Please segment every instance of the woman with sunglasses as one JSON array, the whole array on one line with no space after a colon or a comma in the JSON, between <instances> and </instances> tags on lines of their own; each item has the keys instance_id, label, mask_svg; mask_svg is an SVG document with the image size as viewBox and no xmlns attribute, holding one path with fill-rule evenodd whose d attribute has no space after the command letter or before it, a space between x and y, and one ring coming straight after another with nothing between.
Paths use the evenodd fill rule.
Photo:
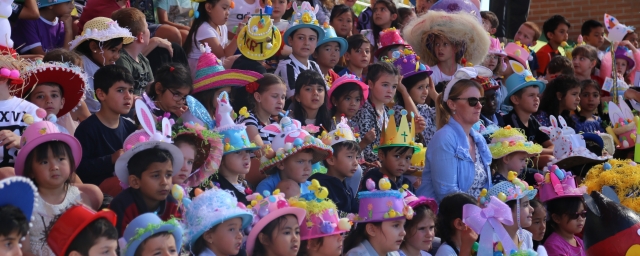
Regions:
<instances>
[{"instance_id":1,"label":"woman with sunglasses","mask_svg":"<svg viewBox=\"0 0 640 256\"><path fill-rule=\"evenodd\" d=\"M472 129L473 125L479 121L483 101L483 87L477 82L469 80L478 76L485 77L491 77L493 73L489 69L479 66L462 68L455 72L454 79L447 84L443 93L439 95L436 102L437 130L427 148L425 168L422 175L423 185L417 191L419 195L434 198L439 202L448 194L459 192L466 193L477 199L482 189L491 187L491 174L489 166L492 158L485 140L481 134Z\"/></svg>"},{"instance_id":2,"label":"woman with sunglasses","mask_svg":"<svg viewBox=\"0 0 640 256\"><path fill-rule=\"evenodd\" d=\"M168 115L168 118L176 120L187 110L186 103L186 96L190 94L193 89L193 84L189 70L183 65L176 63L164 65L158 69L155 79L147 88L146 94L148 98L143 94L143 98L152 111L154 115L159 117Z\"/></svg>"}]
</instances>

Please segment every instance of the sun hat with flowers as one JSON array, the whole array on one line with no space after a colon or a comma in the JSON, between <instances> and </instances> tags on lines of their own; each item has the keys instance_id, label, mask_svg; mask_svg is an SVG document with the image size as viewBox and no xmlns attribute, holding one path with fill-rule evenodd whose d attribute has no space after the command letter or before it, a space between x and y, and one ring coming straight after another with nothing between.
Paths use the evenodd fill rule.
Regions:
<instances>
[{"instance_id":1,"label":"sun hat with flowers","mask_svg":"<svg viewBox=\"0 0 640 256\"><path fill-rule=\"evenodd\" d=\"M109 18L103 17L97 17L86 22L84 26L84 31L82 31L81 35L75 37L75 39L70 42L70 50L72 50L79 46L83 42L90 39L96 40L102 42L110 40L116 38L123 38L123 44L129 44L133 42L134 38L129 30L130 29L120 27L117 22Z\"/></svg>"},{"instance_id":2,"label":"sun hat with flowers","mask_svg":"<svg viewBox=\"0 0 640 256\"><path fill-rule=\"evenodd\" d=\"M223 149L222 136L218 133L212 130L207 129L199 123L189 122L182 122L173 126L175 131L172 136L173 140L184 138L195 143L196 147L195 156L192 167L192 171L188 178L185 180L185 184L189 187L194 187L198 186L207 178L218 171L223 153Z\"/></svg>"},{"instance_id":3,"label":"sun hat with flowers","mask_svg":"<svg viewBox=\"0 0 640 256\"><path fill-rule=\"evenodd\" d=\"M521 129L513 128L509 125L499 129L490 136L492 142L488 145L493 158L494 159L498 159L508 155L515 152L525 152L528 154L538 154L542 152L542 146L536 143L527 140Z\"/></svg>"}]
</instances>

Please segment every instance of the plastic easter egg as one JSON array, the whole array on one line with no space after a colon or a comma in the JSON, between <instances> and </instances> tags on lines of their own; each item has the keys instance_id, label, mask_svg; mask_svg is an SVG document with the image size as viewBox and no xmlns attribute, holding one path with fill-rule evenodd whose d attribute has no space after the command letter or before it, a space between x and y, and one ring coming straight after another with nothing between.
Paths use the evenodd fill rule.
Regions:
<instances>
[{"instance_id":1,"label":"plastic easter egg","mask_svg":"<svg viewBox=\"0 0 640 256\"><path fill-rule=\"evenodd\" d=\"M478 242L474 242L474 244L472 246L472 250L477 252L479 248L479 244Z\"/></svg>"},{"instance_id":2,"label":"plastic easter egg","mask_svg":"<svg viewBox=\"0 0 640 256\"><path fill-rule=\"evenodd\" d=\"M183 198L182 202L184 205L184 206L188 208L189 206L192 202L192 200L188 198Z\"/></svg>"},{"instance_id":3,"label":"plastic easter egg","mask_svg":"<svg viewBox=\"0 0 640 256\"><path fill-rule=\"evenodd\" d=\"M183 190L179 185L175 184L172 187L171 192L173 197L178 201L182 201L184 195L184 191Z\"/></svg>"},{"instance_id":4,"label":"plastic easter egg","mask_svg":"<svg viewBox=\"0 0 640 256\"><path fill-rule=\"evenodd\" d=\"M483 188L480 194L480 197L484 197L486 196L488 192L486 188Z\"/></svg>"},{"instance_id":5,"label":"plastic easter egg","mask_svg":"<svg viewBox=\"0 0 640 256\"><path fill-rule=\"evenodd\" d=\"M302 146L303 144L303 140L300 138L296 138L293 143L293 146L298 147Z\"/></svg>"},{"instance_id":6,"label":"plastic easter egg","mask_svg":"<svg viewBox=\"0 0 640 256\"><path fill-rule=\"evenodd\" d=\"M544 177L543 175L539 173L535 173L534 176L534 180L535 178L536 182L540 183L544 182Z\"/></svg>"},{"instance_id":7,"label":"plastic easter egg","mask_svg":"<svg viewBox=\"0 0 640 256\"><path fill-rule=\"evenodd\" d=\"M289 151L293 148L293 144L291 143L285 143L284 148L285 151Z\"/></svg>"},{"instance_id":8,"label":"plastic easter egg","mask_svg":"<svg viewBox=\"0 0 640 256\"><path fill-rule=\"evenodd\" d=\"M270 203L275 203L277 200L275 196L269 196L268 199Z\"/></svg>"},{"instance_id":9,"label":"plastic easter egg","mask_svg":"<svg viewBox=\"0 0 640 256\"><path fill-rule=\"evenodd\" d=\"M283 148L279 148L276 153L277 156L283 156L285 153L285 149Z\"/></svg>"},{"instance_id":10,"label":"plastic easter egg","mask_svg":"<svg viewBox=\"0 0 640 256\"><path fill-rule=\"evenodd\" d=\"M270 148L269 148L266 153L265 156L268 159L273 159L271 158L275 157L276 154L274 150Z\"/></svg>"},{"instance_id":11,"label":"plastic easter egg","mask_svg":"<svg viewBox=\"0 0 640 256\"><path fill-rule=\"evenodd\" d=\"M262 194L266 197L270 196L271 194L268 190L264 190Z\"/></svg>"},{"instance_id":12,"label":"plastic easter egg","mask_svg":"<svg viewBox=\"0 0 640 256\"><path fill-rule=\"evenodd\" d=\"M347 218L341 218L338 223L338 227L340 230L347 231L351 229L351 224Z\"/></svg>"},{"instance_id":13,"label":"plastic easter egg","mask_svg":"<svg viewBox=\"0 0 640 256\"><path fill-rule=\"evenodd\" d=\"M269 209L266 207L261 207L258 211L258 215L260 218L264 218L264 216L265 216L269 213Z\"/></svg>"},{"instance_id":14,"label":"plastic easter egg","mask_svg":"<svg viewBox=\"0 0 640 256\"><path fill-rule=\"evenodd\" d=\"M554 172L556 176L557 176L559 180L564 180L565 176L565 173L560 169L556 169Z\"/></svg>"},{"instance_id":15,"label":"plastic easter egg","mask_svg":"<svg viewBox=\"0 0 640 256\"><path fill-rule=\"evenodd\" d=\"M505 194L502 192L501 191L498 195L498 199L502 201L503 202L505 202L507 198Z\"/></svg>"},{"instance_id":16,"label":"plastic easter egg","mask_svg":"<svg viewBox=\"0 0 640 256\"><path fill-rule=\"evenodd\" d=\"M612 167L610 163L607 162L603 164L603 169L606 170L610 170Z\"/></svg>"},{"instance_id":17,"label":"plastic easter egg","mask_svg":"<svg viewBox=\"0 0 640 256\"><path fill-rule=\"evenodd\" d=\"M550 173L546 173L544 178L544 182L546 183L550 183Z\"/></svg>"}]
</instances>

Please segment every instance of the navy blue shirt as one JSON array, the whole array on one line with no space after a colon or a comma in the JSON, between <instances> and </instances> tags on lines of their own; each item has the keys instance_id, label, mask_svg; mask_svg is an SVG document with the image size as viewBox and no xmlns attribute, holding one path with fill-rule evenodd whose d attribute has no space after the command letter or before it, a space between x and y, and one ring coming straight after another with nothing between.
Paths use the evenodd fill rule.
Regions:
<instances>
[{"instance_id":1,"label":"navy blue shirt","mask_svg":"<svg viewBox=\"0 0 640 256\"><path fill-rule=\"evenodd\" d=\"M330 192L328 198L332 200L336 205L339 211L347 213L357 213L359 209L358 206L359 206L358 201L356 197L356 193L344 182L335 177L320 173L313 174L308 180L317 179L320 185L326 187Z\"/></svg>"}]
</instances>

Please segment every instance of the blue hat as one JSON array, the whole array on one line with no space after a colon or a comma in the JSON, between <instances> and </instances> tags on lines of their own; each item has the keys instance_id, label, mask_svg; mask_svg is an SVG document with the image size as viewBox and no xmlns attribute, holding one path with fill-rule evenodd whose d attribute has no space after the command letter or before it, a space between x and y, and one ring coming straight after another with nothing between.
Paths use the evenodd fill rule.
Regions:
<instances>
[{"instance_id":1,"label":"blue hat","mask_svg":"<svg viewBox=\"0 0 640 256\"><path fill-rule=\"evenodd\" d=\"M0 180L0 207L8 205L14 206L20 209L25 216L28 222L32 222L32 216L33 210L37 201L37 189L31 180L25 177L19 176L15 176Z\"/></svg>"},{"instance_id":2,"label":"blue hat","mask_svg":"<svg viewBox=\"0 0 640 256\"><path fill-rule=\"evenodd\" d=\"M223 91L218 97L218 105L215 116L217 127L213 130L223 135L224 153L223 155L243 150L250 151L254 151L260 149L260 147L250 141L244 124L235 124L231 115L233 109L230 104L229 97L226 91Z\"/></svg>"},{"instance_id":3,"label":"blue hat","mask_svg":"<svg viewBox=\"0 0 640 256\"><path fill-rule=\"evenodd\" d=\"M147 213L140 215L131 221L125 229L123 237L127 243L124 256L134 256L137 249L146 239L156 234L163 232L168 232L172 234L175 240L178 251L182 246L182 242L183 230L179 223L174 219L164 222L154 213Z\"/></svg>"},{"instance_id":4,"label":"blue hat","mask_svg":"<svg viewBox=\"0 0 640 256\"><path fill-rule=\"evenodd\" d=\"M530 200L534 199L535 195L537 194L538 190L529 185L525 182L516 177L518 173L511 171L507 178L512 181L503 181L499 183L493 185L487 192L484 188L479 199L482 206L489 201L491 197L496 197L505 202L524 198L526 196Z\"/></svg>"},{"instance_id":5,"label":"blue hat","mask_svg":"<svg viewBox=\"0 0 640 256\"><path fill-rule=\"evenodd\" d=\"M185 235L188 242L191 245L208 230L217 225L225 221L235 218L242 218L242 229L244 229L252 223L253 217L252 213L242 203L238 203L236 198L228 191L214 188L206 191L193 199L192 203L187 209L185 219L186 230Z\"/></svg>"},{"instance_id":6,"label":"blue hat","mask_svg":"<svg viewBox=\"0 0 640 256\"><path fill-rule=\"evenodd\" d=\"M37 0L38 9L39 8L41 8L58 4L63 3L69 2L72 0Z\"/></svg>"},{"instance_id":7,"label":"blue hat","mask_svg":"<svg viewBox=\"0 0 640 256\"><path fill-rule=\"evenodd\" d=\"M509 97L520 90L530 86L537 86L539 89L539 93L542 93L545 89L546 85L542 82L535 79L530 71L520 63L516 61L510 60L509 62L514 72L515 73L508 77L505 83L507 90L507 94L505 98L504 104L509 106L513 105Z\"/></svg>"},{"instance_id":8,"label":"blue hat","mask_svg":"<svg viewBox=\"0 0 640 256\"><path fill-rule=\"evenodd\" d=\"M188 111L185 112L181 117L185 123L193 122L195 124L199 124L209 129L213 129L215 126L215 121L211 117L209 113L204 106L204 105L192 96L188 95L186 98L186 104L188 107Z\"/></svg>"},{"instance_id":9,"label":"blue hat","mask_svg":"<svg viewBox=\"0 0 640 256\"><path fill-rule=\"evenodd\" d=\"M337 36L337 35L334 28L327 23L326 22L323 26L324 32L324 37L318 42L318 46L320 46L326 43L331 42L336 42L339 44L340 48L340 56L342 56L346 53L348 46L346 39Z\"/></svg>"},{"instance_id":10,"label":"blue hat","mask_svg":"<svg viewBox=\"0 0 640 256\"><path fill-rule=\"evenodd\" d=\"M297 6L297 4L294 0L293 4L293 8L294 12L292 18L291 26L284 32L283 39L286 45L289 45L288 41L288 37L294 32L299 29L304 28L309 28L315 30L318 34L318 39L324 38L325 31L320 26L315 16L319 9L318 5L315 8L310 5L309 2L303 2L301 6ZM317 45L320 45L320 40L319 40Z\"/></svg>"}]
</instances>

